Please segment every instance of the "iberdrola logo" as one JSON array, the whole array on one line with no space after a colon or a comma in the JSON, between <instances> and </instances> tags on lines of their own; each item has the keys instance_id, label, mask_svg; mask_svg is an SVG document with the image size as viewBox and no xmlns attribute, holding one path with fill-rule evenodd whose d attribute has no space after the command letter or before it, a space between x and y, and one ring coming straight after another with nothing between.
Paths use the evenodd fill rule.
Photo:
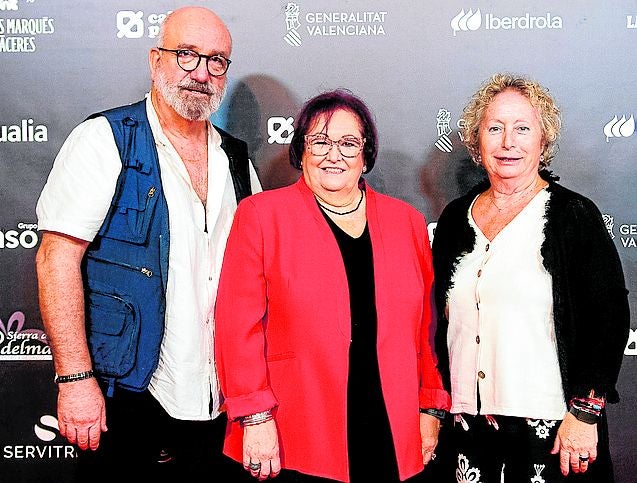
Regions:
<instances>
[{"instance_id":1,"label":"iberdrola logo","mask_svg":"<svg viewBox=\"0 0 637 483\"><path fill-rule=\"evenodd\" d=\"M482 18L481 13L479 8L475 13L470 8L467 13L463 8L459 14L454 17L451 21L451 27L453 31L454 37L458 31L474 31L480 28L482 22Z\"/></svg>"}]
</instances>

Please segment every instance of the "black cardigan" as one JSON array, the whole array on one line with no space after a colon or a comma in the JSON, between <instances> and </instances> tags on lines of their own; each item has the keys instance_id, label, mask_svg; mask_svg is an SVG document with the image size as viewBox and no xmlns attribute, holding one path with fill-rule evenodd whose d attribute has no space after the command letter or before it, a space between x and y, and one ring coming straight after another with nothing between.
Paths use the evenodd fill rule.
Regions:
<instances>
[{"instance_id":1,"label":"black cardigan","mask_svg":"<svg viewBox=\"0 0 637 483\"><path fill-rule=\"evenodd\" d=\"M555 329L560 370L566 405L574 397L587 396L592 388L597 395L605 395L609 402L619 402L616 384L629 332L630 322L628 299L620 260L615 246L608 233L599 210L591 200L556 183L557 178L543 171L541 176L549 182L548 190L550 195L546 211L545 239L540 248L544 266L552 278ZM439 218L433 242L434 271L436 284L435 293L438 321L435 344L440 370L446 389L450 391L449 360L447 345L448 322L444 314L452 277L461 256L472 250L475 243L475 234L467 219L468 210L474 198L490 185L486 182L472 189L469 193L449 203Z\"/></svg>"}]
</instances>

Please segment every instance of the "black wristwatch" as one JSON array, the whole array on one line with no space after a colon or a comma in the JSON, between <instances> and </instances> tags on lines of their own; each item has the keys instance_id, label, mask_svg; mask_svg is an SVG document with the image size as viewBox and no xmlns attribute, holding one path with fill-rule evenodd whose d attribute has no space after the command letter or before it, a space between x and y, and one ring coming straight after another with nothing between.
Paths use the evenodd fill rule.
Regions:
<instances>
[{"instance_id":1,"label":"black wristwatch","mask_svg":"<svg viewBox=\"0 0 637 483\"><path fill-rule=\"evenodd\" d=\"M431 408L427 408L425 409L421 408L419 409L420 413L422 413L427 414L435 417L441 420L441 421L445 419L447 414L447 411L443 409Z\"/></svg>"},{"instance_id":2,"label":"black wristwatch","mask_svg":"<svg viewBox=\"0 0 637 483\"><path fill-rule=\"evenodd\" d=\"M569 412L575 416L578 420L584 422L588 424L596 424L600 418L594 414L581 410L571 406Z\"/></svg>"}]
</instances>

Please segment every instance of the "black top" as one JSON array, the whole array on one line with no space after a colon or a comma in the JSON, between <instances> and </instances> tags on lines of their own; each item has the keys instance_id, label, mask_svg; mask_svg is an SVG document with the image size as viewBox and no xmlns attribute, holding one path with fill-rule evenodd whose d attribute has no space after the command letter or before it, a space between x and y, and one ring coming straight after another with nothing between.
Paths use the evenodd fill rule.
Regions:
<instances>
[{"instance_id":1,"label":"black top","mask_svg":"<svg viewBox=\"0 0 637 483\"><path fill-rule=\"evenodd\" d=\"M372 245L367 225L359 238L353 238L343 231L321 210L334 234L342 255L348 282L351 314L351 339L349 357L347 411L348 455L350 467L350 476L352 483L372 481L399 482L394 447L387 413L382 393L376 346L377 338L377 322Z\"/></svg>"}]
</instances>

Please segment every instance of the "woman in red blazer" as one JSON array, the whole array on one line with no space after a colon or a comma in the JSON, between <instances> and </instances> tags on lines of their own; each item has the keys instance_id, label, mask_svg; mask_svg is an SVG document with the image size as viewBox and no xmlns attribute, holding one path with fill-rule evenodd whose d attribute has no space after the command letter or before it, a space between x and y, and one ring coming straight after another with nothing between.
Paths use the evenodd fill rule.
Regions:
<instances>
[{"instance_id":1,"label":"woman in red blazer","mask_svg":"<svg viewBox=\"0 0 637 483\"><path fill-rule=\"evenodd\" d=\"M372 115L362 101L347 91L339 90L322 94L307 102L300 113L290 148L290 162L303 173L296 184L249 197L239 204L227 245L217 296L215 338L218 371L229 419L225 452L261 480L279 474L279 481L402 481L420 472L434 456L440 422L451 401L443 388L430 343L432 332L432 264L425 217L407 203L373 191L360 176L373 168L377 152L377 135Z\"/></svg>"}]
</instances>

